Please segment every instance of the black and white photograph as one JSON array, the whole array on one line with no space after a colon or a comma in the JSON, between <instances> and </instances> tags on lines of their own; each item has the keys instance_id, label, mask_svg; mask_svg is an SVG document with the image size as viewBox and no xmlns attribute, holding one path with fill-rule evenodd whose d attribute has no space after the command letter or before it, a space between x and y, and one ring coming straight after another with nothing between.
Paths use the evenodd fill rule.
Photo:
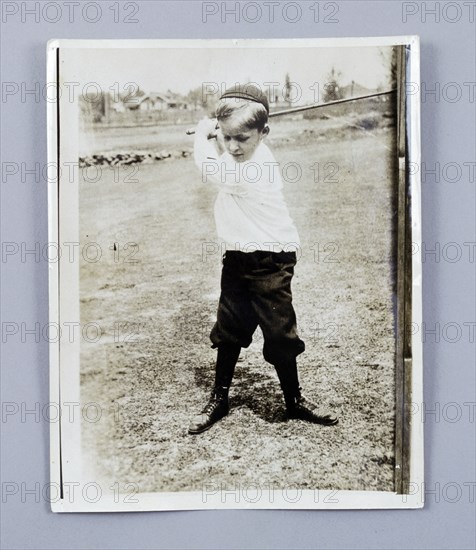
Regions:
<instances>
[{"instance_id":1,"label":"black and white photograph","mask_svg":"<svg viewBox=\"0 0 476 550\"><path fill-rule=\"evenodd\" d=\"M4 0L0 2L1 134L1 216L1 490L0 547L15 550L304 549L335 550L475 550L476 294L476 132L476 2L384 0Z\"/></svg>"},{"instance_id":2,"label":"black and white photograph","mask_svg":"<svg viewBox=\"0 0 476 550\"><path fill-rule=\"evenodd\" d=\"M50 275L50 314L63 329L63 339L50 345L52 400L81 403L81 414L65 419L52 432L52 477L66 485L71 479L99 485L110 498L97 503L65 497L52 506L54 511L97 511L214 508L421 508L419 496L408 494L410 485L423 477L422 426L412 421L411 407L422 398L421 342L413 338L412 327L421 320L421 265L411 246L420 241L420 187L408 167L419 160L419 107L407 84L420 70L417 37L388 38L319 40L55 41L49 44L49 70L58 86L58 101L49 105L50 157L59 165L57 185L50 192L50 240L68 244Z\"/></svg>"}]
</instances>

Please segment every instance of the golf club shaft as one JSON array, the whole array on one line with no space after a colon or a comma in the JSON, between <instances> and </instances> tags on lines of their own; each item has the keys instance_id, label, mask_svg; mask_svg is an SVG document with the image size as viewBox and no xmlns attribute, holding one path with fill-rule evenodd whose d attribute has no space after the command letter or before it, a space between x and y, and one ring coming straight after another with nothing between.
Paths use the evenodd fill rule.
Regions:
<instances>
[{"instance_id":1,"label":"golf club shaft","mask_svg":"<svg viewBox=\"0 0 476 550\"><path fill-rule=\"evenodd\" d=\"M284 115L297 113L313 109L326 107L334 105L346 103L354 101L367 99L395 93L396 91L395 89L355 97L336 100L324 103L319 103L292 108L279 111L273 112L269 114L269 118L271 118ZM191 128L186 131L186 135L191 135L195 134L195 129Z\"/></svg>"}]
</instances>

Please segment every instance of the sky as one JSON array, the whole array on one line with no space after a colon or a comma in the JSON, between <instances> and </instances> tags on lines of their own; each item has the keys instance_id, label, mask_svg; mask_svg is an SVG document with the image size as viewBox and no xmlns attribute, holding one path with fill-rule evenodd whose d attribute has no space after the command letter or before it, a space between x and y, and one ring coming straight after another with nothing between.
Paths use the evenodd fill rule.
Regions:
<instances>
[{"instance_id":1,"label":"sky","mask_svg":"<svg viewBox=\"0 0 476 550\"><path fill-rule=\"evenodd\" d=\"M221 91L235 83L254 82L264 89L266 82L275 82L274 88L280 99L283 94L285 75L289 73L291 81L296 84L293 88L293 102L297 104L319 101L322 96L323 84L328 81L328 75L333 67L341 73L340 84L345 85L354 81L372 90L381 85L388 88L391 47L370 47L310 48L272 48L268 47L243 49L233 48L161 48L83 49L75 51L76 73L80 82L96 82L105 90L118 85L122 92L130 81L146 92L164 92L169 89L184 95L191 89L206 85L210 93Z\"/></svg>"}]
</instances>

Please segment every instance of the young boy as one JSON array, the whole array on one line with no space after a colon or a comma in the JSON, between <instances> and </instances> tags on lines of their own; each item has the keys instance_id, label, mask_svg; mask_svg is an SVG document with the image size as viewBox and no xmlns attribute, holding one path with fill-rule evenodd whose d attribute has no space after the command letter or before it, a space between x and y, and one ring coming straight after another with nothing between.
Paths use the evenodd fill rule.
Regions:
<instances>
[{"instance_id":1,"label":"young boy","mask_svg":"<svg viewBox=\"0 0 476 550\"><path fill-rule=\"evenodd\" d=\"M195 162L202 172L202 181L215 183L220 187L214 210L219 243L225 249L221 281L221 291L216 322L210 336L214 348L218 348L214 388L209 401L200 414L194 417L189 428L189 434L199 434L229 413L228 393L241 348L250 346L254 332L259 324L264 336L263 353L265 360L275 366L284 396L288 416L330 426L339 422L333 414L320 410L302 396L299 385L296 358L306 347L297 334L295 313L292 303L291 282L296 262L296 251L299 247L299 237L283 197L279 166L270 150L263 142L269 132L268 121L269 107L267 97L255 86L249 84L232 87L223 94L216 111L216 120L204 119L198 125L195 133L194 154Z\"/></svg>"}]
</instances>

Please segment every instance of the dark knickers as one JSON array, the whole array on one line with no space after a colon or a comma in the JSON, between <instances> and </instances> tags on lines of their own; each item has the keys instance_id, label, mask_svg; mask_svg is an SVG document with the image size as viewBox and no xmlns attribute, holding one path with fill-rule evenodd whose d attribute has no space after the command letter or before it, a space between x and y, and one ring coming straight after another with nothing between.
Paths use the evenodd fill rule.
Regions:
<instances>
[{"instance_id":1,"label":"dark knickers","mask_svg":"<svg viewBox=\"0 0 476 550\"><path fill-rule=\"evenodd\" d=\"M304 351L305 347L304 342L297 336L296 317L292 303L291 282L296 262L296 252L269 252L259 251L247 253L236 251L227 251L224 257L221 281L221 292L217 315L217 321L211 332L210 337L214 348L224 343L248 347L252 341L253 334L259 324L264 337L263 355L266 361L274 365L291 360Z\"/></svg>"}]
</instances>

